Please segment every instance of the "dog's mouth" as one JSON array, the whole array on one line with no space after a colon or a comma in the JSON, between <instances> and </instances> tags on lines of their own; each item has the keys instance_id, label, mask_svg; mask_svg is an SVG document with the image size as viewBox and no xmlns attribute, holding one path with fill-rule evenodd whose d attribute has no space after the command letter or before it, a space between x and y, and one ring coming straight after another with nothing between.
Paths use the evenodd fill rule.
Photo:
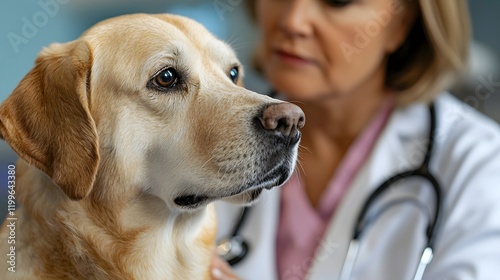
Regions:
<instances>
[{"instance_id":1,"label":"dog's mouth","mask_svg":"<svg viewBox=\"0 0 500 280\"><path fill-rule=\"evenodd\" d=\"M200 206L211 199L209 196L201 195L184 195L182 196L176 197L174 200L175 204L181 207L185 208L189 208L193 209L198 207Z\"/></svg>"},{"instance_id":2,"label":"dog's mouth","mask_svg":"<svg viewBox=\"0 0 500 280\"><path fill-rule=\"evenodd\" d=\"M265 177L257 182L247 184L242 187L236 188L236 191L222 194L218 196L211 196L203 194L190 194L178 196L174 199L174 203L179 207L190 210L195 209L212 201L240 195L245 195L246 201L247 204L257 199L261 194L264 189L270 190L276 187L283 185L290 178L290 171L286 170L280 170L284 172L274 172Z\"/></svg>"}]
</instances>

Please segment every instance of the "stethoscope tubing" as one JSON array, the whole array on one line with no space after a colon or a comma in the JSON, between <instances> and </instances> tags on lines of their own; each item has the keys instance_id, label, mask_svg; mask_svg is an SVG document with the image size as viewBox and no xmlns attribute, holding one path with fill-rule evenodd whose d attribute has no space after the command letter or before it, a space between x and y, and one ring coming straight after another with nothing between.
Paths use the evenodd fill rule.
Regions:
<instances>
[{"instance_id":1,"label":"stethoscope tubing","mask_svg":"<svg viewBox=\"0 0 500 280\"><path fill-rule=\"evenodd\" d=\"M434 191L435 197L435 202L434 217L426 232L428 240L427 247L434 248L436 237L442 222L443 204L443 196L441 187L435 176L429 171L430 160L432 155L435 138L434 136L437 124L434 104L432 102L429 107L430 119L430 123L429 142L427 146L427 150L422 163L418 168L397 174L384 181L368 198L358 215L356 224L352 239L358 240L362 234L365 225L364 218L372 205L387 189L400 180L407 179L413 177L420 177L429 181Z\"/></svg>"},{"instance_id":2,"label":"stethoscope tubing","mask_svg":"<svg viewBox=\"0 0 500 280\"><path fill-rule=\"evenodd\" d=\"M420 177L428 180L433 188L436 200L435 203L436 207L432 221L428 227L426 233L428 241L426 245L431 248L434 248L435 240L441 224L442 216L442 192L440 186L435 177L426 170L418 168L420 169L403 172L392 177L387 180L378 188L374 192L367 200L358 216L352 239L355 240L359 240L366 227L364 226L371 224L371 222L366 222L364 218L370 208L379 197L391 186L401 180L413 177Z\"/></svg>"},{"instance_id":3,"label":"stethoscope tubing","mask_svg":"<svg viewBox=\"0 0 500 280\"><path fill-rule=\"evenodd\" d=\"M369 210L378 199L382 195L391 187L396 183L401 180L415 177L419 177L425 179L430 183L435 195L435 206L433 219L430 221L426 231L427 242L425 247L422 252L421 258L419 264L415 273L414 280L422 279L425 269L432 259L436 239L442 225L443 205L443 195L441 187L435 176L430 172L429 167L434 145L436 129L437 125L435 107L432 102L429 106L430 119L429 142L427 145L427 150L422 163L418 168L400 173L393 176L386 180L372 192L364 204L357 218L351 241L349 245L346 260L342 269L340 280L349 279L360 247L360 240L367 227L372 224L379 217L375 216L365 220Z\"/></svg>"}]
</instances>

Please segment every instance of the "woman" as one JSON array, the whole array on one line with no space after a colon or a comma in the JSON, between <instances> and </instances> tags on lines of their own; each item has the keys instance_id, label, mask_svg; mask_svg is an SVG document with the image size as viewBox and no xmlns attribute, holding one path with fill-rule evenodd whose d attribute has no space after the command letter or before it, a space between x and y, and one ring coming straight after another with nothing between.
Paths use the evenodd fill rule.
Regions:
<instances>
[{"instance_id":1,"label":"woman","mask_svg":"<svg viewBox=\"0 0 500 280\"><path fill-rule=\"evenodd\" d=\"M219 258L214 258L214 279L235 279L236 275L244 279L339 279L358 214L370 193L391 175L421 166L429 139L430 122L428 103L435 103L437 128L433 131L434 147L429 167L440 183L443 193L443 222L436 243L434 258L425 272L423 279L497 279L500 273L500 134L498 126L444 92L465 68L469 41L469 21L466 0L416 0L257 0L252 4L257 22L262 30L262 42L258 50L258 63L269 82L284 98L298 104L307 115L307 124L302 130L300 162L295 174L285 186L265 193L251 211L240 232L251 248L245 259L233 267L234 273ZM412 178L392 187L381 199L383 205L394 202L365 230L350 279L413 279L426 240L424 232L435 209L435 196L427 181ZM217 205L220 238L228 236L240 210L229 204L222 203Z\"/></svg>"}]
</instances>

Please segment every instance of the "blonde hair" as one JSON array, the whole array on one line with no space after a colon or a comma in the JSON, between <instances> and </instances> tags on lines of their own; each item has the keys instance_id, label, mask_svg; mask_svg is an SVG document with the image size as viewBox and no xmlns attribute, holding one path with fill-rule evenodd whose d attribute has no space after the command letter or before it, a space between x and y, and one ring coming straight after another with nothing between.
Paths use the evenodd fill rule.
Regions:
<instances>
[{"instance_id":1,"label":"blonde hair","mask_svg":"<svg viewBox=\"0 0 500 280\"><path fill-rule=\"evenodd\" d=\"M399 92L398 99L398 105L403 106L418 102L430 102L439 94L452 86L456 79L462 75L467 68L471 27L467 0L419 0L419 14L404 43L393 53L388 58L386 76L386 86ZM251 17L256 19L255 0L246 0ZM259 70L259 61L254 59L254 66Z\"/></svg>"},{"instance_id":2,"label":"blonde hair","mask_svg":"<svg viewBox=\"0 0 500 280\"><path fill-rule=\"evenodd\" d=\"M417 19L405 42L398 50L389 56L387 70L386 85L399 91L399 97L398 104L407 105L418 102L430 102L439 94L450 87L463 74L467 67L468 61L471 28L467 0L419 0L420 14Z\"/></svg>"}]
</instances>

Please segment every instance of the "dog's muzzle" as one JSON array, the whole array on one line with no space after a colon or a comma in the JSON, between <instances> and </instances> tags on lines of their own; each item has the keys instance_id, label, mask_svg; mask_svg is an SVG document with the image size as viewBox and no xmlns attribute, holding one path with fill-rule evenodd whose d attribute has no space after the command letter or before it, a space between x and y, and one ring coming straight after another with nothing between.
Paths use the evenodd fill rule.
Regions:
<instances>
[{"instance_id":1,"label":"dog's muzzle","mask_svg":"<svg viewBox=\"0 0 500 280\"><path fill-rule=\"evenodd\" d=\"M297 106L290 103L283 102L281 103L274 103L264 106L253 119L253 124L258 141L251 144L255 147L259 147L259 155L256 159L252 159L254 166L258 167L254 173L241 183L235 182L235 187L230 190L228 189L223 190L219 193L197 193L199 194L186 193L176 197L173 202L178 206L185 209L195 209L211 201L239 195L245 193L249 203L258 198L263 189L270 189L284 184L290 177L293 171L295 165L297 145L301 137L299 129L303 127L305 123L305 116L302 110Z\"/></svg>"}]
</instances>

